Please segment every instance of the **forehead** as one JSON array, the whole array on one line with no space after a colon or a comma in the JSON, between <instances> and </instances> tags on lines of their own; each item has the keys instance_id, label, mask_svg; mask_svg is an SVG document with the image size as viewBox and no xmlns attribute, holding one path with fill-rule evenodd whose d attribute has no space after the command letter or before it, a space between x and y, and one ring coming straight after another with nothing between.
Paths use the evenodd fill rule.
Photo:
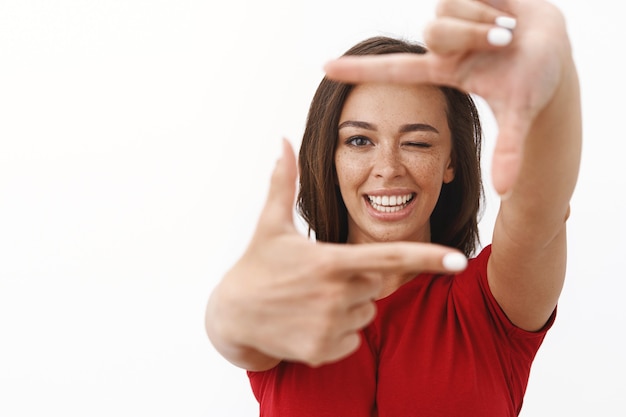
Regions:
<instances>
[{"instance_id":1,"label":"forehead","mask_svg":"<svg viewBox=\"0 0 626 417\"><path fill-rule=\"evenodd\" d=\"M340 122L347 120L361 120L371 122L379 122L394 120L404 123L415 122L447 123L446 111L447 107L444 94L438 87L430 85L369 84L360 84L353 87L344 104L340 118Z\"/></svg>"}]
</instances>

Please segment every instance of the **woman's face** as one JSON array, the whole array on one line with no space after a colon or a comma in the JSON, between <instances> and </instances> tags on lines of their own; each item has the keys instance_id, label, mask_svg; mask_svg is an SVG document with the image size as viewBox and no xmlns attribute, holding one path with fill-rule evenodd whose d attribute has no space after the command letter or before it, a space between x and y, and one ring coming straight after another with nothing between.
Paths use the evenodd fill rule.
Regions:
<instances>
[{"instance_id":1,"label":"woman's face","mask_svg":"<svg viewBox=\"0 0 626 417\"><path fill-rule=\"evenodd\" d=\"M348 96L340 116L338 140L335 155L335 164L338 184L348 212L348 242L357 243L404 240L426 242L430 241L430 230L429 219L438 199L442 185L453 180L454 170L451 164L451 139L446 116L446 105L444 95L438 88L431 86L405 86L385 84L363 84L355 87Z\"/></svg>"}]
</instances>

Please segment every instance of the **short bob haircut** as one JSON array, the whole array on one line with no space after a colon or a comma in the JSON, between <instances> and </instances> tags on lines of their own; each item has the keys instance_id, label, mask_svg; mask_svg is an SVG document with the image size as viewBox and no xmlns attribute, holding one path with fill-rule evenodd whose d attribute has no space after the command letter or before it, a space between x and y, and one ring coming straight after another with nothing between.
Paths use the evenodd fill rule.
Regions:
<instances>
[{"instance_id":1,"label":"short bob haircut","mask_svg":"<svg viewBox=\"0 0 626 417\"><path fill-rule=\"evenodd\" d=\"M317 241L337 243L346 243L348 235L348 214L337 184L334 157L338 139L338 127L341 111L353 85L332 81L324 77L319 85L310 106L299 154L300 184L296 205L298 212L308 224L309 235L313 232ZM471 96L454 88L441 86L447 105L446 113L452 140L452 154L451 158L455 173L453 181L442 185L441 193L430 219L431 229L431 242L457 248L468 256L473 256L479 243L478 218L483 198L483 190L480 168L480 159L482 132L477 108ZM364 40L351 48L343 55L373 55L395 53L406 53L425 54L428 50L421 45L383 36L378 36Z\"/></svg>"}]
</instances>

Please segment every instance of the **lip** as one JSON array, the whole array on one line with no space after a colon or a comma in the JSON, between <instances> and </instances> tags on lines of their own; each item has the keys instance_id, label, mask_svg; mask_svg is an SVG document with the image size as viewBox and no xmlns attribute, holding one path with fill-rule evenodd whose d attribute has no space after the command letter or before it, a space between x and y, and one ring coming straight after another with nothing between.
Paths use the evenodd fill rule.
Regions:
<instances>
[{"instance_id":1,"label":"lip","mask_svg":"<svg viewBox=\"0 0 626 417\"><path fill-rule=\"evenodd\" d=\"M384 221L397 221L402 220L410 216L411 213L416 202L417 193L416 192L404 189L398 189L394 190L381 190L369 192L363 195L363 200L369 215L376 219ZM405 203L403 207L390 212L384 212L376 209L372 204L369 197L381 197L404 196L407 195L411 195L411 199Z\"/></svg>"}]
</instances>

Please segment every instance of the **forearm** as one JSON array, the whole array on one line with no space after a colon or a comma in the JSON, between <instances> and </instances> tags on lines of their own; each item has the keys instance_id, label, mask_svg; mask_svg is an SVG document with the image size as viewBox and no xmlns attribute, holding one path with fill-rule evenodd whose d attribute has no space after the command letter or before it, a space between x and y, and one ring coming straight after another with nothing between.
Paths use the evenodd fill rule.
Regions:
<instances>
[{"instance_id":1,"label":"forearm","mask_svg":"<svg viewBox=\"0 0 626 417\"><path fill-rule=\"evenodd\" d=\"M582 137L580 94L578 78L575 66L569 55L562 70L562 77L553 97L537 116L531 126L525 146L520 174L511 196L502 203L501 216L506 225L509 235L513 234L518 239L524 241L528 239L537 244L547 244L560 232L569 213L569 202L574 190L578 175L581 155Z\"/></svg>"}]
</instances>

